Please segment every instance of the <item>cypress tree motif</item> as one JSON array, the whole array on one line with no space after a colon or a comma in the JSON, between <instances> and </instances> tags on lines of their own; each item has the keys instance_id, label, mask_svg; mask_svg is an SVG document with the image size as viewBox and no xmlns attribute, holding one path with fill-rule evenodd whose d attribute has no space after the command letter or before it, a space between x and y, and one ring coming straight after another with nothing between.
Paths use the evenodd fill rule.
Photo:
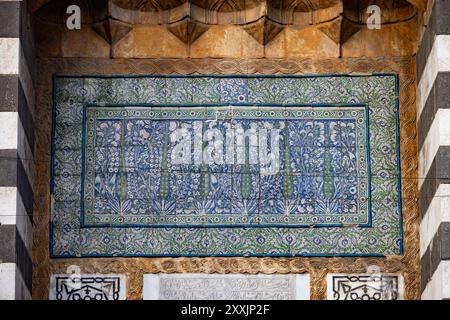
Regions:
<instances>
[{"instance_id":1,"label":"cypress tree motif","mask_svg":"<svg viewBox=\"0 0 450 320\"><path fill-rule=\"evenodd\" d=\"M148 173L147 182L146 191L147 199L146 199L149 204L152 198L153 197L151 188L152 182L152 177L153 173L151 171L149 172ZM149 146L149 152L151 152L151 148Z\"/></svg>"},{"instance_id":2,"label":"cypress tree motif","mask_svg":"<svg viewBox=\"0 0 450 320\"><path fill-rule=\"evenodd\" d=\"M121 144L120 153L119 167L118 171L116 187L116 191L119 201L119 205L122 212L122 207L123 203L126 199L127 193L127 180L126 171L125 164L126 166L125 155L125 141L124 143L125 128L124 130L125 124L123 120L121 124L121 127L120 146Z\"/></svg>"},{"instance_id":3,"label":"cypress tree motif","mask_svg":"<svg viewBox=\"0 0 450 320\"><path fill-rule=\"evenodd\" d=\"M210 186L210 182L209 169L207 164L203 163L202 162L201 169L201 179L200 184L201 182L200 188L202 197L205 199L208 197L209 193Z\"/></svg>"},{"instance_id":4,"label":"cypress tree motif","mask_svg":"<svg viewBox=\"0 0 450 320\"><path fill-rule=\"evenodd\" d=\"M169 189L169 182L168 161L169 137L168 126L164 133L164 139L162 155L161 162L161 174L159 190L159 194L160 198L165 199L168 197Z\"/></svg>"},{"instance_id":5,"label":"cypress tree motif","mask_svg":"<svg viewBox=\"0 0 450 320\"><path fill-rule=\"evenodd\" d=\"M251 193L250 186L250 178L249 157L249 143L247 148L246 138L244 136L244 163L242 181L242 195L243 199L247 200L250 196L250 191Z\"/></svg>"},{"instance_id":6,"label":"cypress tree motif","mask_svg":"<svg viewBox=\"0 0 450 320\"><path fill-rule=\"evenodd\" d=\"M149 204L152 198L153 197L151 188L152 182L152 177L153 173L151 171L149 172L148 173L146 191L147 199L146 199ZM149 155L152 151L151 143L149 141L147 144L148 150ZM150 207L150 204L149 205Z\"/></svg>"},{"instance_id":7,"label":"cypress tree motif","mask_svg":"<svg viewBox=\"0 0 450 320\"><path fill-rule=\"evenodd\" d=\"M284 189L285 199L288 199L292 197L293 190L292 185L292 174L291 169L289 144L288 133L288 127L287 122L285 122L284 153L284 185Z\"/></svg>"},{"instance_id":8,"label":"cypress tree motif","mask_svg":"<svg viewBox=\"0 0 450 320\"><path fill-rule=\"evenodd\" d=\"M206 163L205 155L205 151L207 146L207 142L203 140L202 147L202 162L200 170L201 170L200 181L200 188L201 196L205 199L208 197L210 189L210 183L209 168L208 163ZM206 128L205 127L205 123L203 123L202 126L202 133L204 133Z\"/></svg>"},{"instance_id":9,"label":"cypress tree motif","mask_svg":"<svg viewBox=\"0 0 450 320\"><path fill-rule=\"evenodd\" d=\"M325 129L325 139L324 162L324 167L325 165L324 175L323 190L325 198L331 198L333 194L333 182L331 170L331 158L330 149L329 124L325 123L324 125Z\"/></svg>"}]
</instances>

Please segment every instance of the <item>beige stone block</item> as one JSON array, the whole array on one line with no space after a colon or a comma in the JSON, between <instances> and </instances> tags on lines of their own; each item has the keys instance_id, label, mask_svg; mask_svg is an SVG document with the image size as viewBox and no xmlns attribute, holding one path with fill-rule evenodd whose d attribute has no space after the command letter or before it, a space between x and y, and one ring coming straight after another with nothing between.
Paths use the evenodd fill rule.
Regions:
<instances>
[{"instance_id":1,"label":"beige stone block","mask_svg":"<svg viewBox=\"0 0 450 320\"><path fill-rule=\"evenodd\" d=\"M82 25L81 30L72 30L64 29L62 32L61 49L63 57L87 57L106 58L110 57L110 47L107 42L87 25Z\"/></svg>"},{"instance_id":2,"label":"beige stone block","mask_svg":"<svg viewBox=\"0 0 450 320\"><path fill-rule=\"evenodd\" d=\"M154 58L158 57L171 58L178 58L187 57L187 46L174 35L165 28L160 26L140 25L136 25L131 32L117 43L113 48L113 58Z\"/></svg>"},{"instance_id":3,"label":"beige stone block","mask_svg":"<svg viewBox=\"0 0 450 320\"><path fill-rule=\"evenodd\" d=\"M241 32L242 36L241 47L241 57L246 58L263 58L265 54L264 52L265 50L264 46L257 41L250 35L241 28L239 28Z\"/></svg>"},{"instance_id":4,"label":"beige stone block","mask_svg":"<svg viewBox=\"0 0 450 320\"><path fill-rule=\"evenodd\" d=\"M314 27L309 27L307 28L298 30L291 28L286 30L286 57L309 57L322 58L339 57L339 46L333 42L330 38Z\"/></svg>"},{"instance_id":5,"label":"beige stone block","mask_svg":"<svg viewBox=\"0 0 450 320\"><path fill-rule=\"evenodd\" d=\"M328 37L314 27L308 27L299 29L288 27L277 36L266 47L266 57L276 58L289 57L309 57L322 58L339 57L339 47Z\"/></svg>"},{"instance_id":6,"label":"beige stone block","mask_svg":"<svg viewBox=\"0 0 450 320\"><path fill-rule=\"evenodd\" d=\"M266 44L265 49L265 57L268 58L282 58L285 56L286 52L286 28L280 32L273 40Z\"/></svg>"},{"instance_id":7,"label":"beige stone block","mask_svg":"<svg viewBox=\"0 0 450 320\"><path fill-rule=\"evenodd\" d=\"M234 57L251 58L259 58L264 56L264 47L260 44L239 26L213 26L192 44L190 50L190 57L195 58L204 58L209 57L220 58L225 57L230 58Z\"/></svg>"},{"instance_id":8,"label":"beige stone block","mask_svg":"<svg viewBox=\"0 0 450 320\"><path fill-rule=\"evenodd\" d=\"M401 23L389 25L382 25L380 29L369 29L364 27L344 44L342 48L342 57L356 57L365 56L369 57L384 56L407 56L415 53L416 39L416 34L411 30L415 30L414 21L407 23Z\"/></svg>"}]
</instances>

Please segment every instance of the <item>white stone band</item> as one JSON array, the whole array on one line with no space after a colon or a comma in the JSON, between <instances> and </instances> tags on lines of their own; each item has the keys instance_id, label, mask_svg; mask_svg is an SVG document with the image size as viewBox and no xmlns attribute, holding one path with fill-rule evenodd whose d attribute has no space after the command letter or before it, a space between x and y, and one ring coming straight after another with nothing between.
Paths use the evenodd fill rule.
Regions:
<instances>
[{"instance_id":1,"label":"white stone band","mask_svg":"<svg viewBox=\"0 0 450 320\"><path fill-rule=\"evenodd\" d=\"M450 299L450 261L441 261L438 267L431 278L422 294L422 300L435 300Z\"/></svg>"},{"instance_id":2,"label":"white stone band","mask_svg":"<svg viewBox=\"0 0 450 320\"><path fill-rule=\"evenodd\" d=\"M18 75L21 82L29 110L32 117L34 120L35 96L35 92L32 78L19 38L0 38L0 75Z\"/></svg>"},{"instance_id":3,"label":"white stone band","mask_svg":"<svg viewBox=\"0 0 450 320\"><path fill-rule=\"evenodd\" d=\"M425 253L427 249L432 241L442 222L450 222L450 184L440 184L420 224L420 256L422 257Z\"/></svg>"},{"instance_id":4,"label":"white stone band","mask_svg":"<svg viewBox=\"0 0 450 320\"><path fill-rule=\"evenodd\" d=\"M418 110L417 119L419 119L424 108L428 97L437 76L438 72L443 72L450 71L450 35L437 35L435 38L432 49L428 57L421 79L419 81L417 91L417 96Z\"/></svg>"},{"instance_id":5,"label":"white stone band","mask_svg":"<svg viewBox=\"0 0 450 320\"><path fill-rule=\"evenodd\" d=\"M31 299L31 295L22 277L21 273L18 269L16 263L0 263L0 300L27 300Z\"/></svg>"},{"instance_id":6,"label":"white stone band","mask_svg":"<svg viewBox=\"0 0 450 320\"><path fill-rule=\"evenodd\" d=\"M18 231L27 249L29 257L31 257L32 247L32 225L30 220L25 209L21 196L16 187L0 187L0 225L16 225Z\"/></svg>"},{"instance_id":7,"label":"white stone band","mask_svg":"<svg viewBox=\"0 0 450 320\"><path fill-rule=\"evenodd\" d=\"M33 155L20 119L18 112L0 112L0 149L16 149L19 155L28 178L31 188L33 188L34 182L34 166Z\"/></svg>"},{"instance_id":8,"label":"white stone band","mask_svg":"<svg viewBox=\"0 0 450 320\"><path fill-rule=\"evenodd\" d=\"M419 153L419 189L420 189L425 179L440 146L450 146L450 109L438 109L437 112L422 146Z\"/></svg>"}]
</instances>

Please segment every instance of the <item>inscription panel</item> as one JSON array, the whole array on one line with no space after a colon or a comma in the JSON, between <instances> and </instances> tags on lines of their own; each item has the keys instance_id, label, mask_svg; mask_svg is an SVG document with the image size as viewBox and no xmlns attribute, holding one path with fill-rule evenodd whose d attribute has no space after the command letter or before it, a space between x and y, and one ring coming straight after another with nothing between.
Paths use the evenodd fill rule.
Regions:
<instances>
[{"instance_id":1,"label":"inscription panel","mask_svg":"<svg viewBox=\"0 0 450 320\"><path fill-rule=\"evenodd\" d=\"M156 275L146 274L144 277L144 289L143 294L144 300L309 300L309 274L293 275L250 275L230 274L226 275L206 274L184 274Z\"/></svg>"}]
</instances>

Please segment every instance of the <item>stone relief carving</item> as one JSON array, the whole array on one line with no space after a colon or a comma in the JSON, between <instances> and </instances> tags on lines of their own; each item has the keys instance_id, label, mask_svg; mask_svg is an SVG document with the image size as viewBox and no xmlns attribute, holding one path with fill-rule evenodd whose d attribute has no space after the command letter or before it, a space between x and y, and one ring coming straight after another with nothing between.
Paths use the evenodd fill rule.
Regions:
<instances>
[{"instance_id":1,"label":"stone relief carving","mask_svg":"<svg viewBox=\"0 0 450 320\"><path fill-rule=\"evenodd\" d=\"M86 274L55 274L51 276L50 292L49 296L50 300L126 300L126 277L123 275Z\"/></svg>"},{"instance_id":2,"label":"stone relief carving","mask_svg":"<svg viewBox=\"0 0 450 320\"><path fill-rule=\"evenodd\" d=\"M327 275L327 292L328 300L398 300L403 298L403 279L400 275L392 274L382 274L331 274Z\"/></svg>"},{"instance_id":3,"label":"stone relief carving","mask_svg":"<svg viewBox=\"0 0 450 320\"><path fill-rule=\"evenodd\" d=\"M93 29L109 43L116 43L131 31L133 25L163 25L171 32L186 44L191 44L212 26L219 25L235 25L242 26L247 33L264 46L271 41L287 26L298 29L305 28L314 25L320 25L319 30L336 43L343 44L366 24L367 16L366 8L373 3L357 1L330 0L324 1L304 1L290 0L278 1L256 0L251 1L237 0L195 0L163 1L111 0L100 0L93 3L86 1L67 1L55 0L45 4L36 5L37 15L40 21L61 23L65 8L70 4L76 3L81 7L83 14L83 22L92 25ZM376 3L383 11L380 23L402 23L411 20L426 8L422 1L397 1L393 5L391 1L377 1Z\"/></svg>"},{"instance_id":4,"label":"stone relief carving","mask_svg":"<svg viewBox=\"0 0 450 320\"><path fill-rule=\"evenodd\" d=\"M184 274L158 275L146 274L144 277L144 287L143 296L144 300L302 300L309 299L309 274L295 275L244 275L240 274L218 275L192 274Z\"/></svg>"}]
</instances>

